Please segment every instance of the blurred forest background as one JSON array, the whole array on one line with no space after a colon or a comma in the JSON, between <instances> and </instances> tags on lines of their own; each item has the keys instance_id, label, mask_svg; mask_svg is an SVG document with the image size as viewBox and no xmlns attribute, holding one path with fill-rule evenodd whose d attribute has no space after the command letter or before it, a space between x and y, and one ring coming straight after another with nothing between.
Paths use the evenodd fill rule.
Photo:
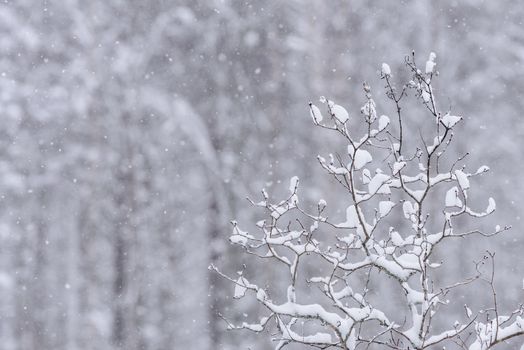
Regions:
<instances>
[{"instance_id":1,"label":"blurred forest background","mask_svg":"<svg viewBox=\"0 0 524 350\"><path fill-rule=\"evenodd\" d=\"M414 50L423 63L431 50L437 53L438 89L441 104L466 117L454 146L457 155L469 151L472 168L487 164L494 170L479 181L481 191L494 196L499 208L488 225L511 224L514 229L493 240L455 246L443 254L459 276L487 248L497 252L497 284L503 306L522 301L524 226L520 216L524 204L523 167L524 127L524 5L514 1L443 0L395 1L157 0L4 0L0 5L0 286L0 348L5 350L116 349L268 349L268 338L227 332L218 312L240 322L251 305L233 305L232 288L206 269L211 262L233 272L246 258L227 243L231 218L245 224L257 221L260 213L249 206L245 196L255 198L263 187L276 196L288 186L290 176L298 175L303 185L302 197L314 203L323 197L344 216L346 200L337 196L338 187L317 166L316 154L344 149L339 141L313 127L306 104L324 94L347 108L352 117L358 117L363 100L362 81L370 83L380 113L392 115L392 103L386 99L379 72L382 61L390 64L396 82L410 78L403 66L404 56ZM490 298L481 288L463 298L474 304ZM279 283L273 271L259 271L260 276ZM406 111L408 118L427 117L414 113ZM481 194L483 208L488 195Z\"/></svg>"}]
</instances>

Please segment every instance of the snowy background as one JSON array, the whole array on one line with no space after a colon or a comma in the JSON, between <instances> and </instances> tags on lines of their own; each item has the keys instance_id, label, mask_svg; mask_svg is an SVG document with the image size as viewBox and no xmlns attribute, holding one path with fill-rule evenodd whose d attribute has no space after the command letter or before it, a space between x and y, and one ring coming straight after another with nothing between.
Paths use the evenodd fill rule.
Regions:
<instances>
[{"instance_id":1,"label":"snowy background","mask_svg":"<svg viewBox=\"0 0 524 350\"><path fill-rule=\"evenodd\" d=\"M0 348L5 350L114 349L267 349L268 337L228 332L219 312L239 322L254 305L232 301L233 287L206 268L213 262L230 273L246 262L239 249L228 245L231 218L248 226L260 219L260 213L249 206L245 196L256 198L263 187L272 195L286 190L293 175L301 178L303 200L315 203L320 197L341 210L330 215L344 217L347 200L339 195L338 187L320 169L315 156L345 146L311 124L307 103L323 94L344 105L351 115L357 115L363 102L362 83L367 80L383 113L395 111L385 96L379 68L388 61L395 79L407 79L403 58L413 50L424 60L430 51L437 52L437 96L466 119L459 129L453 150L458 155L469 150L472 168L487 164L494 170L475 185L496 198L499 209L486 225L509 224L514 229L497 238L459 244L440 254L456 264L449 274L464 275L486 248L497 252L497 283L501 305L512 305L523 301L522 280L524 275L522 210L524 206L523 166L524 128L524 6L515 1L325 1L65 0L5 0L0 5L0 287ZM473 304L487 301L490 295L475 289L459 297ZM253 268L260 278L279 285L278 270ZM376 292L387 293L386 286L376 285Z\"/></svg>"}]
</instances>

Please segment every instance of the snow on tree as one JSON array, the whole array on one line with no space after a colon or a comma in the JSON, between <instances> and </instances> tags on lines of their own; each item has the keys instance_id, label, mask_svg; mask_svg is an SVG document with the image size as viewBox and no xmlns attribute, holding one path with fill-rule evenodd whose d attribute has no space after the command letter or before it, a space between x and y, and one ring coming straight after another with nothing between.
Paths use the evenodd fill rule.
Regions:
<instances>
[{"instance_id":1,"label":"snow on tree","mask_svg":"<svg viewBox=\"0 0 524 350\"><path fill-rule=\"evenodd\" d=\"M339 136L347 143L347 152L318 157L319 164L340 187L343 194L349 201L344 217L338 219L327 215L329 205L321 198L314 209L299 200L299 180L296 176L291 179L288 195L276 204L263 189L261 201L251 203L264 211L267 219L257 222L258 233L245 232L234 220L230 242L244 248L246 253L270 266L283 266L289 273L287 290L277 290L278 284L261 286L245 267L236 278L226 274L212 264L210 268L234 284L234 299L250 297L263 307L263 315L251 323L233 324L225 318L229 329L245 329L259 333L271 329L277 350L294 343L319 348L362 349L367 348L417 349L444 348L449 343L462 349L485 350L510 339L524 334L523 304L505 314L500 309L494 284L495 266L495 253L489 252L474 265L476 273L446 285L440 283L436 272L449 262L436 261L435 256L439 250L459 239L473 239L478 236L492 237L510 228L497 226L491 232L482 227L482 219L495 211L495 202L491 197L483 204L469 200L475 178L490 170L485 166L472 170L463 164L465 156L447 160L446 151L452 143L455 129L464 118L440 109L434 94L433 81L437 75L435 54L431 53L423 71L417 67L414 53L405 59L412 78L399 89L395 86L389 65L382 63L381 76L385 83L386 95L395 105L395 124L385 114L379 117L369 84L364 84L365 101L360 116L348 113L343 107L328 99L321 97L326 113L310 102L310 113L315 125ZM492 294L492 304L474 311L466 304L463 319L454 321L446 318L454 291L483 282L489 284L488 292ZM408 95L414 96L428 113L422 115L424 127L418 134L408 135L403 124L403 103ZM399 291L402 296L406 313L388 312L387 305ZM369 286L374 280L392 280L398 289L373 291ZM446 328L435 326L437 319L447 324ZM317 275L307 275L306 271L316 271Z\"/></svg>"}]
</instances>

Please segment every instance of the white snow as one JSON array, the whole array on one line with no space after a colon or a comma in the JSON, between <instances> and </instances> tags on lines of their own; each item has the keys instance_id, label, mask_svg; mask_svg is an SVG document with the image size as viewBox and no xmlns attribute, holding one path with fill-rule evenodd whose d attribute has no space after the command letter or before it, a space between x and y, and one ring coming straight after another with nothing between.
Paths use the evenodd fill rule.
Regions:
<instances>
[{"instance_id":1,"label":"white snow","mask_svg":"<svg viewBox=\"0 0 524 350\"><path fill-rule=\"evenodd\" d=\"M376 104L374 100L370 98L361 108L361 113L367 117L367 118L370 122L374 122L376 120L377 116L376 108Z\"/></svg>"},{"instance_id":2,"label":"white snow","mask_svg":"<svg viewBox=\"0 0 524 350\"><path fill-rule=\"evenodd\" d=\"M288 302L296 302L296 296L295 287L292 285L290 285L287 290L287 298Z\"/></svg>"},{"instance_id":3,"label":"white snow","mask_svg":"<svg viewBox=\"0 0 524 350\"><path fill-rule=\"evenodd\" d=\"M239 229L236 223L236 221L233 221L232 223L234 227L230 237L229 238L230 242L234 244L245 245L247 244L250 239L254 239L253 235L252 237L248 232L243 231Z\"/></svg>"},{"instance_id":4,"label":"white snow","mask_svg":"<svg viewBox=\"0 0 524 350\"><path fill-rule=\"evenodd\" d=\"M355 329L352 329L352 330L346 342L346 346L347 346L349 350L353 350L355 349L357 344L356 340Z\"/></svg>"},{"instance_id":5,"label":"white snow","mask_svg":"<svg viewBox=\"0 0 524 350\"><path fill-rule=\"evenodd\" d=\"M436 62L427 61L426 63L426 67L425 71L427 75L428 74L433 73L434 68L436 64L434 63Z\"/></svg>"},{"instance_id":6,"label":"white snow","mask_svg":"<svg viewBox=\"0 0 524 350\"><path fill-rule=\"evenodd\" d=\"M339 122L344 123L349 119L349 115L345 108L339 105L335 104L331 107L332 116L333 115Z\"/></svg>"},{"instance_id":7,"label":"white snow","mask_svg":"<svg viewBox=\"0 0 524 350\"><path fill-rule=\"evenodd\" d=\"M320 123L323 119L322 113L321 112L319 108L315 105L311 103L309 104L310 108L310 114L313 120L316 124Z\"/></svg>"},{"instance_id":8,"label":"white snow","mask_svg":"<svg viewBox=\"0 0 524 350\"><path fill-rule=\"evenodd\" d=\"M283 215L287 212L288 208L281 206L277 206L273 205L271 209L272 209L271 216L276 219L277 219Z\"/></svg>"},{"instance_id":9,"label":"white snow","mask_svg":"<svg viewBox=\"0 0 524 350\"><path fill-rule=\"evenodd\" d=\"M266 292L262 289L258 289L257 292L256 297L259 301L263 302L267 300L267 296Z\"/></svg>"},{"instance_id":10,"label":"white snow","mask_svg":"<svg viewBox=\"0 0 524 350\"><path fill-rule=\"evenodd\" d=\"M411 253L407 253L399 256L395 259L403 268L416 270L420 269L420 265L419 258L417 255Z\"/></svg>"},{"instance_id":11,"label":"white snow","mask_svg":"<svg viewBox=\"0 0 524 350\"><path fill-rule=\"evenodd\" d=\"M387 174L377 173L371 180L368 185L369 194L373 195L374 194L390 194L391 192L390 188L388 184L390 178Z\"/></svg>"},{"instance_id":12,"label":"white snow","mask_svg":"<svg viewBox=\"0 0 524 350\"><path fill-rule=\"evenodd\" d=\"M456 178L462 190L465 190L470 188L470 183L468 177L464 172L460 170L456 170L455 173Z\"/></svg>"},{"instance_id":13,"label":"white snow","mask_svg":"<svg viewBox=\"0 0 524 350\"><path fill-rule=\"evenodd\" d=\"M302 342L308 344L328 344L332 343L332 338L330 334L324 333L316 333L316 334L305 336L301 336L299 337Z\"/></svg>"},{"instance_id":14,"label":"white snow","mask_svg":"<svg viewBox=\"0 0 524 350\"><path fill-rule=\"evenodd\" d=\"M382 63L382 67L381 71L384 76L391 76L391 71L390 66L386 63Z\"/></svg>"},{"instance_id":15,"label":"white snow","mask_svg":"<svg viewBox=\"0 0 524 350\"><path fill-rule=\"evenodd\" d=\"M392 243L396 246L402 246L404 245L404 241L400 235L397 231L391 231L390 235Z\"/></svg>"},{"instance_id":16,"label":"white snow","mask_svg":"<svg viewBox=\"0 0 524 350\"><path fill-rule=\"evenodd\" d=\"M422 97L424 102L427 103L429 103L431 101L431 97L429 93L427 91L423 90L421 94Z\"/></svg>"},{"instance_id":17,"label":"white snow","mask_svg":"<svg viewBox=\"0 0 524 350\"><path fill-rule=\"evenodd\" d=\"M341 223L337 226L341 227L350 228L355 228L359 225L359 221L356 209L354 205L350 205L346 210L346 221L343 223Z\"/></svg>"},{"instance_id":18,"label":"white snow","mask_svg":"<svg viewBox=\"0 0 524 350\"><path fill-rule=\"evenodd\" d=\"M394 175L398 174L398 172L404 168L407 164L405 161L398 161L393 164L392 170L392 174Z\"/></svg>"},{"instance_id":19,"label":"white snow","mask_svg":"<svg viewBox=\"0 0 524 350\"><path fill-rule=\"evenodd\" d=\"M465 311L466 309L466 314L468 318L471 318L472 314L472 312L470 308L466 305L464 305Z\"/></svg>"},{"instance_id":20,"label":"white snow","mask_svg":"<svg viewBox=\"0 0 524 350\"><path fill-rule=\"evenodd\" d=\"M233 297L236 299L240 299L240 298L244 297L247 290L246 286L249 284L247 280L242 276L241 277L240 275L235 284L234 295Z\"/></svg>"},{"instance_id":21,"label":"white snow","mask_svg":"<svg viewBox=\"0 0 524 350\"><path fill-rule=\"evenodd\" d=\"M389 125L390 121L389 117L385 115L382 115L379 117L378 126L379 131L382 131Z\"/></svg>"},{"instance_id":22,"label":"white snow","mask_svg":"<svg viewBox=\"0 0 524 350\"><path fill-rule=\"evenodd\" d=\"M247 244L248 240L245 236L241 236L241 235L236 234L229 237L230 242L234 243L235 244L243 245Z\"/></svg>"},{"instance_id":23,"label":"white snow","mask_svg":"<svg viewBox=\"0 0 524 350\"><path fill-rule=\"evenodd\" d=\"M451 188L446 193L446 207L462 207L462 201L460 200L459 193L459 189L455 186Z\"/></svg>"},{"instance_id":24,"label":"white snow","mask_svg":"<svg viewBox=\"0 0 524 350\"><path fill-rule=\"evenodd\" d=\"M242 328L245 328L255 332L260 332L264 330L263 325L259 324L249 324L245 322L242 323Z\"/></svg>"},{"instance_id":25,"label":"white snow","mask_svg":"<svg viewBox=\"0 0 524 350\"><path fill-rule=\"evenodd\" d=\"M361 149L357 149L354 156L354 166L355 170L359 170L365 166L367 164L373 160L372 156L371 155L368 151Z\"/></svg>"},{"instance_id":26,"label":"white snow","mask_svg":"<svg viewBox=\"0 0 524 350\"><path fill-rule=\"evenodd\" d=\"M302 233L302 231L290 231L289 233L284 235L266 236L264 240L266 242L269 244L279 245L283 245L288 242L290 242L301 237Z\"/></svg>"},{"instance_id":27,"label":"white snow","mask_svg":"<svg viewBox=\"0 0 524 350\"><path fill-rule=\"evenodd\" d=\"M330 171L334 174L339 175L344 175L348 173L348 170L346 168L342 167L336 167L332 165L329 165L328 167Z\"/></svg>"},{"instance_id":28,"label":"white snow","mask_svg":"<svg viewBox=\"0 0 524 350\"><path fill-rule=\"evenodd\" d=\"M369 184L369 183L371 179L371 174L369 170L370 169L364 169L362 172L362 180L363 184Z\"/></svg>"},{"instance_id":29,"label":"white snow","mask_svg":"<svg viewBox=\"0 0 524 350\"><path fill-rule=\"evenodd\" d=\"M380 217L384 217L389 214L389 213L395 205L395 203L390 201L383 201L379 202L379 213Z\"/></svg>"},{"instance_id":30,"label":"white snow","mask_svg":"<svg viewBox=\"0 0 524 350\"><path fill-rule=\"evenodd\" d=\"M289 188L290 192L295 193L297 189L299 182L299 178L297 176L293 176L290 180L290 183Z\"/></svg>"},{"instance_id":31,"label":"white snow","mask_svg":"<svg viewBox=\"0 0 524 350\"><path fill-rule=\"evenodd\" d=\"M462 207L462 202L459 197L459 189L455 186L448 190L446 194L445 203L446 207Z\"/></svg>"},{"instance_id":32,"label":"white snow","mask_svg":"<svg viewBox=\"0 0 524 350\"><path fill-rule=\"evenodd\" d=\"M461 116L457 116L451 115L448 113L442 117L441 120L444 125L448 128L453 128L462 118Z\"/></svg>"},{"instance_id":33,"label":"white snow","mask_svg":"<svg viewBox=\"0 0 524 350\"><path fill-rule=\"evenodd\" d=\"M426 61L425 72L427 74L429 74L434 72L434 68L436 64L435 62L436 56L437 55L433 52L431 52L429 56L427 63Z\"/></svg>"},{"instance_id":34,"label":"white snow","mask_svg":"<svg viewBox=\"0 0 524 350\"><path fill-rule=\"evenodd\" d=\"M496 210L496 203L495 201L491 196L488 201L488 206L486 211L488 215L489 214L490 214Z\"/></svg>"},{"instance_id":35,"label":"white snow","mask_svg":"<svg viewBox=\"0 0 524 350\"><path fill-rule=\"evenodd\" d=\"M404 216L406 219L410 219L411 215L415 214L416 212L415 208L414 207L411 202L406 200L403 204L403 210Z\"/></svg>"},{"instance_id":36,"label":"white snow","mask_svg":"<svg viewBox=\"0 0 524 350\"><path fill-rule=\"evenodd\" d=\"M488 171L491 169L488 166L484 165L480 167L479 167L476 173L476 174L480 174Z\"/></svg>"},{"instance_id":37,"label":"white snow","mask_svg":"<svg viewBox=\"0 0 524 350\"><path fill-rule=\"evenodd\" d=\"M508 339L520 334L521 334L524 328L524 319L520 316L516 316L514 321L506 327L501 327L501 325L504 321L502 318L490 320L487 324L480 322L475 322L475 328L477 339L469 348L469 350L484 350L490 348L491 345L502 339ZM494 335L494 328L498 329L497 330L495 339Z\"/></svg>"}]
</instances>

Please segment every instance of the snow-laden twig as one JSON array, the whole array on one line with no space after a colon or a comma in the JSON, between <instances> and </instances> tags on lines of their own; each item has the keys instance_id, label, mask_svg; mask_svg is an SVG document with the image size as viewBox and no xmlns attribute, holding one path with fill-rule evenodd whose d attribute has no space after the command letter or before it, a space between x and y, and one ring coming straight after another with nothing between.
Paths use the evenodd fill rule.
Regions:
<instances>
[{"instance_id":1,"label":"snow-laden twig","mask_svg":"<svg viewBox=\"0 0 524 350\"><path fill-rule=\"evenodd\" d=\"M487 255L492 267L488 276L477 265L477 274L444 286L438 286L431 273L442 264L433 260L434 252L446 239L459 237L465 239L475 235L491 237L510 228L497 226L492 232L476 228L457 230L454 225L457 219L466 217L474 220L492 214L496 208L495 200L488 198L486 208L479 208L468 200L473 178L485 173L490 169L485 166L470 172L463 163L467 153L444 164L443 160L452 144L455 128L464 118L439 110L432 83L436 75L436 55L431 53L423 71L417 67L414 53L406 59L406 65L414 77L400 89L396 89L389 65L383 63L381 73L386 85L386 94L394 103L398 119L397 134L387 115L378 116L370 85L364 84L365 101L359 117L351 115L343 107L328 99L321 98L325 111L310 102L309 109L314 125L340 135L348 143L346 152L317 157L319 164L340 186L349 202L343 218L336 220L326 216L328 205L322 198L312 213L299 199L299 181L297 177L291 178L288 195L282 200L273 203L266 191L262 191L262 200L250 204L263 209L267 218L258 222L256 234L243 231L234 221L230 241L265 263L273 262L287 270L288 276L285 291L278 291L281 282L262 287L253 282L248 270L240 272L238 277L231 277L214 266L210 267L234 285L234 297L238 299L250 296L268 311L257 323L243 323L237 326L226 320L229 329L245 329L259 333L274 323L276 348L281 349L292 342L317 348L366 349L373 345L395 349L427 349L449 342L468 350L483 350L523 334L522 306L507 316L502 316L494 284L495 258L491 252ZM433 321L449 302L446 297L451 290L467 287L480 280L488 282L493 298L493 305L478 313L494 312L494 317L482 323L466 305L466 318L437 331ZM429 121L437 121L431 135L420 135L420 144L410 153L401 103L411 89L429 112ZM369 280L390 276L402 292L407 313L405 321L399 322L397 315L388 315L377 307L368 292ZM307 276L300 267L313 259L318 267L316 276ZM302 289L304 284L319 288L321 296L313 300L307 298L311 293ZM356 123L362 123L365 129L359 137L349 132ZM434 211L435 198L444 198L438 211ZM353 279L363 275L367 276L365 286ZM475 339L462 336L468 332L477 334ZM379 298L389 298L382 291L378 291Z\"/></svg>"}]
</instances>

